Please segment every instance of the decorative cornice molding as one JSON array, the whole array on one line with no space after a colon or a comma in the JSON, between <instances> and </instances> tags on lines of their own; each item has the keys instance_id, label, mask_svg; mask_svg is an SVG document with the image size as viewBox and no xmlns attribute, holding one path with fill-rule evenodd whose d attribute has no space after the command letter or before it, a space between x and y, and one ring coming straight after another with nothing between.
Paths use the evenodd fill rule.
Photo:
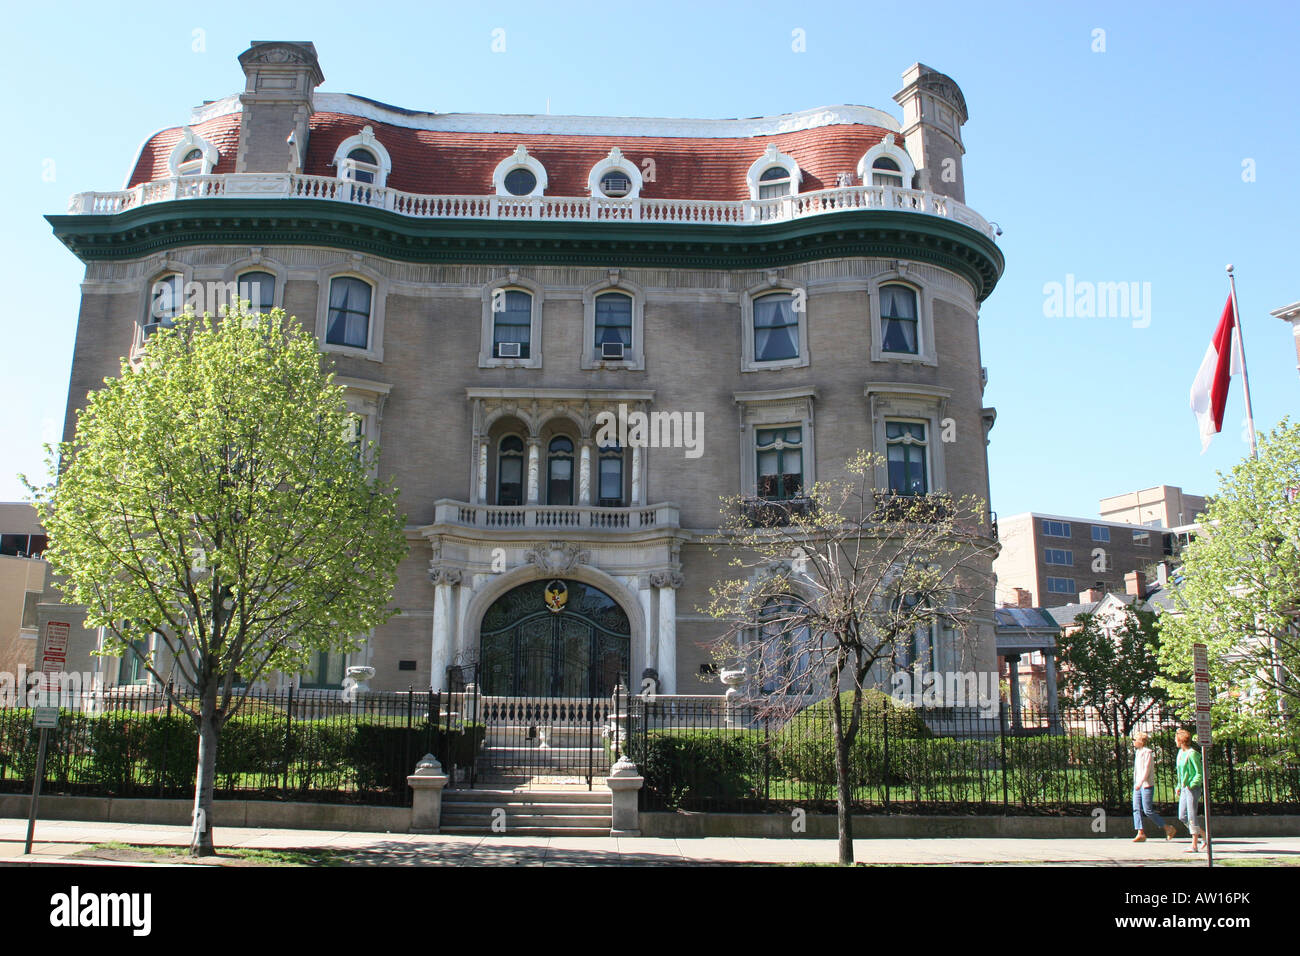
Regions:
<instances>
[{"instance_id":1,"label":"decorative cornice molding","mask_svg":"<svg viewBox=\"0 0 1300 956\"><path fill-rule=\"evenodd\" d=\"M591 553L572 541L553 540L544 545L538 545L528 550L525 555L525 562L533 565L545 574L562 574L570 572L579 565L589 564L591 560Z\"/></svg>"}]
</instances>

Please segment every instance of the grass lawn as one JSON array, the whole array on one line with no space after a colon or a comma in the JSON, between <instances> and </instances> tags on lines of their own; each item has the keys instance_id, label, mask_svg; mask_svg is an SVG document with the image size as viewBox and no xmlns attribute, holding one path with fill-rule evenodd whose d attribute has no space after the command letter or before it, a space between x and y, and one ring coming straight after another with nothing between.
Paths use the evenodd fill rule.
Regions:
<instances>
[{"instance_id":1,"label":"grass lawn","mask_svg":"<svg viewBox=\"0 0 1300 956\"><path fill-rule=\"evenodd\" d=\"M190 856L187 847L174 846L138 845L116 842L107 842L93 845L75 854L76 857L97 859L127 863L177 863L197 865L240 866L343 866L349 861L349 855L343 851L319 848L301 849L218 848L216 856L196 859Z\"/></svg>"}]
</instances>

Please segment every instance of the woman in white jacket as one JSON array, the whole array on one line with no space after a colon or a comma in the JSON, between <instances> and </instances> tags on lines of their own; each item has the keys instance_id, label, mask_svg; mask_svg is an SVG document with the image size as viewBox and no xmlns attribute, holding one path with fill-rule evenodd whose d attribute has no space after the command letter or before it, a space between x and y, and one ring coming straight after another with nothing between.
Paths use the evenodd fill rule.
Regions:
<instances>
[{"instance_id":1,"label":"woman in white jacket","mask_svg":"<svg viewBox=\"0 0 1300 956\"><path fill-rule=\"evenodd\" d=\"M1150 818L1156 826L1165 830L1166 839L1172 839L1176 831L1174 826L1166 823L1160 815L1155 812L1153 800L1154 776L1154 754L1148 745L1150 736L1145 732L1139 731L1133 734L1135 753L1133 801L1132 801L1134 825L1137 832L1132 842L1142 842L1147 839L1143 827L1143 817Z\"/></svg>"}]
</instances>

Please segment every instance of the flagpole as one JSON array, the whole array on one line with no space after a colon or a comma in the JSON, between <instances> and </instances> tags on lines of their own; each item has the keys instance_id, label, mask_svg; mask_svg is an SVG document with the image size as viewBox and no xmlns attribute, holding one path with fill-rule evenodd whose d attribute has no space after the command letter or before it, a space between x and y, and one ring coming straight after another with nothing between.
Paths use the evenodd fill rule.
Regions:
<instances>
[{"instance_id":1,"label":"flagpole","mask_svg":"<svg viewBox=\"0 0 1300 956\"><path fill-rule=\"evenodd\" d=\"M1250 451L1252 458L1258 458L1257 446L1245 353L1241 317L1237 302L1233 264L1227 264L1226 269L1230 283L1230 294L1234 316L1235 342L1241 364L1247 428L1249 433Z\"/></svg>"}]
</instances>

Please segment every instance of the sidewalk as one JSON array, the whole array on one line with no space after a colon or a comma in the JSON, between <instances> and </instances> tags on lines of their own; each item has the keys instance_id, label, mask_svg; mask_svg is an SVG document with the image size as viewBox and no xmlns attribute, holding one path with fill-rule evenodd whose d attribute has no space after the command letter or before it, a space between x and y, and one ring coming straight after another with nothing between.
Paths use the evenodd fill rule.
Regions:
<instances>
[{"instance_id":1,"label":"sidewalk","mask_svg":"<svg viewBox=\"0 0 1300 956\"><path fill-rule=\"evenodd\" d=\"M693 865L771 863L832 863L837 858L834 840L726 838L600 838L428 835L238 828L217 828L218 848L323 849L348 852L354 865ZM855 855L859 863L918 864L1074 863L1088 865L1205 865L1205 855L1184 853L1189 844L1185 838L1166 843L1162 838L1135 845L1127 832L1103 839L880 839L855 841ZM189 827L38 820L33 855L23 856L26 820L0 818L0 864L74 862L94 862L70 857L94 844L111 842L155 846L188 846ZM1223 839L1215 843L1215 862L1247 858L1300 866L1300 837Z\"/></svg>"}]
</instances>

